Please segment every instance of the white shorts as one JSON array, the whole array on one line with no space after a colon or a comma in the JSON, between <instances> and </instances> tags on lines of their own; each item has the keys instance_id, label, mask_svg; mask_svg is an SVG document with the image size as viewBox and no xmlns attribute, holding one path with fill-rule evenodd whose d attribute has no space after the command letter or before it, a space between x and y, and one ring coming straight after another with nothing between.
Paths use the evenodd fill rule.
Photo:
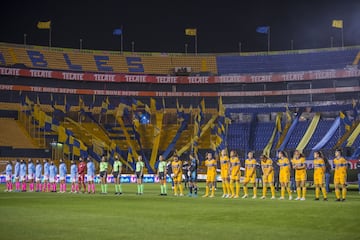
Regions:
<instances>
[{"instance_id":1,"label":"white shorts","mask_svg":"<svg viewBox=\"0 0 360 240\"><path fill-rule=\"evenodd\" d=\"M11 181L12 180L12 176L10 175L6 175L6 181Z\"/></svg>"},{"instance_id":2,"label":"white shorts","mask_svg":"<svg viewBox=\"0 0 360 240\"><path fill-rule=\"evenodd\" d=\"M94 181L94 177L92 176L87 175L87 182Z\"/></svg>"},{"instance_id":3,"label":"white shorts","mask_svg":"<svg viewBox=\"0 0 360 240\"><path fill-rule=\"evenodd\" d=\"M74 177L76 178L72 177L71 180L72 183L77 183L78 177Z\"/></svg>"},{"instance_id":4,"label":"white shorts","mask_svg":"<svg viewBox=\"0 0 360 240\"><path fill-rule=\"evenodd\" d=\"M49 182L51 183L55 183L55 177L49 177Z\"/></svg>"},{"instance_id":5,"label":"white shorts","mask_svg":"<svg viewBox=\"0 0 360 240\"><path fill-rule=\"evenodd\" d=\"M44 181L49 181L49 176L48 175L44 175Z\"/></svg>"},{"instance_id":6,"label":"white shorts","mask_svg":"<svg viewBox=\"0 0 360 240\"><path fill-rule=\"evenodd\" d=\"M59 177L60 181L62 181L66 179L66 177L62 176Z\"/></svg>"},{"instance_id":7,"label":"white shorts","mask_svg":"<svg viewBox=\"0 0 360 240\"><path fill-rule=\"evenodd\" d=\"M36 177L35 180L37 182L41 182L41 177Z\"/></svg>"},{"instance_id":8,"label":"white shorts","mask_svg":"<svg viewBox=\"0 0 360 240\"><path fill-rule=\"evenodd\" d=\"M34 175L28 175L28 180L33 180L34 179Z\"/></svg>"},{"instance_id":9,"label":"white shorts","mask_svg":"<svg viewBox=\"0 0 360 240\"><path fill-rule=\"evenodd\" d=\"M20 176L20 182L25 182L26 180L26 176Z\"/></svg>"}]
</instances>

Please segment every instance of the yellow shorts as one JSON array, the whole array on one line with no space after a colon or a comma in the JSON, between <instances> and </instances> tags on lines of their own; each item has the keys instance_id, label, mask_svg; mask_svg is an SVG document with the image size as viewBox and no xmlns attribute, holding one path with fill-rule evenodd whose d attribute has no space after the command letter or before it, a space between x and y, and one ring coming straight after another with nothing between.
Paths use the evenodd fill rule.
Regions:
<instances>
[{"instance_id":1,"label":"yellow shorts","mask_svg":"<svg viewBox=\"0 0 360 240\"><path fill-rule=\"evenodd\" d=\"M290 181L290 172L286 171L280 171L279 175L279 179L280 183L289 183Z\"/></svg>"},{"instance_id":2,"label":"yellow shorts","mask_svg":"<svg viewBox=\"0 0 360 240\"><path fill-rule=\"evenodd\" d=\"M182 173L180 173L176 176L175 175L173 179L174 181L175 182L182 182Z\"/></svg>"},{"instance_id":3,"label":"yellow shorts","mask_svg":"<svg viewBox=\"0 0 360 240\"><path fill-rule=\"evenodd\" d=\"M307 176L306 171L302 170L296 170L295 175L295 180L296 182L305 181L307 180Z\"/></svg>"},{"instance_id":4,"label":"yellow shorts","mask_svg":"<svg viewBox=\"0 0 360 240\"><path fill-rule=\"evenodd\" d=\"M231 176L231 180L235 181L239 181L240 179L240 174L236 174L232 173Z\"/></svg>"},{"instance_id":5,"label":"yellow shorts","mask_svg":"<svg viewBox=\"0 0 360 240\"><path fill-rule=\"evenodd\" d=\"M245 183L255 183L256 177L256 175L254 174L251 176L246 176L244 182Z\"/></svg>"},{"instance_id":6,"label":"yellow shorts","mask_svg":"<svg viewBox=\"0 0 360 240\"><path fill-rule=\"evenodd\" d=\"M320 185L324 184L324 174L314 174L314 184L316 185Z\"/></svg>"},{"instance_id":7,"label":"yellow shorts","mask_svg":"<svg viewBox=\"0 0 360 240\"><path fill-rule=\"evenodd\" d=\"M208 174L206 176L206 182L215 182L216 180L216 174L212 173Z\"/></svg>"},{"instance_id":8,"label":"yellow shorts","mask_svg":"<svg viewBox=\"0 0 360 240\"><path fill-rule=\"evenodd\" d=\"M335 173L334 176L334 184L339 184L344 185L346 183L347 175L348 174L340 173Z\"/></svg>"},{"instance_id":9,"label":"yellow shorts","mask_svg":"<svg viewBox=\"0 0 360 240\"><path fill-rule=\"evenodd\" d=\"M229 174L228 170L221 170L221 177L223 181L226 180L230 179L229 178Z\"/></svg>"},{"instance_id":10,"label":"yellow shorts","mask_svg":"<svg viewBox=\"0 0 360 240\"><path fill-rule=\"evenodd\" d=\"M274 173L270 173L272 174L268 174L267 177L263 176L263 183L273 183L274 181Z\"/></svg>"}]
</instances>

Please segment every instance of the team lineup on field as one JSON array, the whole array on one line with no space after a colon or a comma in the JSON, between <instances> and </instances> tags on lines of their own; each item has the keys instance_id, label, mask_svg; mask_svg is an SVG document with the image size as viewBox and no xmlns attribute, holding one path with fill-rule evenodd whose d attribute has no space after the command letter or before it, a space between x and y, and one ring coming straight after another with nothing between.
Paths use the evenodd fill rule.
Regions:
<instances>
[{"instance_id":1,"label":"team lineup on field","mask_svg":"<svg viewBox=\"0 0 360 240\"><path fill-rule=\"evenodd\" d=\"M202 197L214 198L218 171L220 172L223 193L221 198L239 198L241 185L240 178L243 177L242 185L244 194L242 198L250 198L249 187L252 187L252 199L258 198L265 199L267 195L267 189L270 188L270 199L275 199L275 183L274 164L279 167L278 181L281 187L279 200L284 200L286 191L289 200L306 200L307 167L304 155L297 150L294 151L293 158L289 159L284 151L278 151L278 160L274 161L265 155L261 155L259 163L255 158L253 152L248 153L243 167L236 151L232 150L228 157L227 150L223 149L217 161L212 153L208 152L204 163L206 170L206 176L205 193ZM28 186L30 192L57 192L57 185L59 182L59 193L66 193L66 177L68 173L65 162L61 159L58 167L52 161L44 160L42 164L38 159L35 163L30 158L27 163L23 160L16 160L14 167L9 160L6 166L6 192L26 192ZM161 196L167 196L167 175L171 179L174 196L184 196L183 181L189 190L188 197L198 197L198 177L199 161L190 153L187 160L183 161L175 154L167 161L160 154L156 174L159 179ZM81 157L78 164L71 160L70 175L71 189L70 193L95 193L95 180L96 176L94 163L89 157L85 162ZM346 185L348 164L338 148L333 159L335 196L336 201L345 201L347 190ZM328 200L328 191L325 187L325 174L328 161L321 151L315 151L313 160L314 172L315 200L319 200L321 191L324 202ZM112 167L111 173L114 179L115 195L123 194L121 181L122 165L121 161L116 157ZM99 173L101 189L100 194L108 194L107 176L111 166L103 156L99 165ZM135 170L137 190L136 194L140 195L144 194L144 185L143 181L145 165L140 155L137 160ZM261 197L257 192L257 168L261 168L262 190ZM291 179L291 171L295 171L294 180L296 184L295 189L290 189ZM296 197L292 195L292 190L296 193Z\"/></svg>"}]
</instances>

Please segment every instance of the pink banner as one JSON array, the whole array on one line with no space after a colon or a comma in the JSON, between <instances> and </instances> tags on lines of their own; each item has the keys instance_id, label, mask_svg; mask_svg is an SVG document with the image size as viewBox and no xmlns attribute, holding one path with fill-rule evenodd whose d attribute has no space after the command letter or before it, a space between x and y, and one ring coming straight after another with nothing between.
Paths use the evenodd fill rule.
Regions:
<instances>
[{"instance_id":1,"label":"pink banner","mask_svg":"<svg viewBox=\"0 0 360 240\"><path fill-rule=\"evenodd\" d=\"M227 97L233 96L237 97L258 96L272 96L281 95L304 94L338 93L355 92L360 92L360 86L352 87L325 88L317 89L309 89L289 90L267 91L249 91L219 92L174 92L132 91L106 90L83 89L63 88L44 87L38 86L10 85L0 85L0 90L15 91L43 92L50 93L72 94L95 95L118 96L134 96L157 97L216 97L220 96Z\"/></svg>"}]
</instances>

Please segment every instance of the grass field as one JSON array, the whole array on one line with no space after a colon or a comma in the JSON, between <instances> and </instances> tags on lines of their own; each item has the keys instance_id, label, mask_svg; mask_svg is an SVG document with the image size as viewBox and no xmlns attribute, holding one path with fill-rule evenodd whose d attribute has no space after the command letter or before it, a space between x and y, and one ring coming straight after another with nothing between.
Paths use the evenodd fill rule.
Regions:
<instances>
[{"instance_id":1,"label":"grass field","mask_svg":"<svg viewBox=\"0 0 360 240\"><path fill-rule=\"evenodd\" d=\"M105 195L42 193L3 193L4 183L0 187L0 236L1 240L10 239L158 239L270 239L339 239L343 240L360 239L359 223L360 219L360 194L356 191L349 191L346 202L334 202L334 193L330 193L328 202L314 200L313 190L308 191L307 200L303 201L246 199L224 199L220 197L222 193L221 188L216 191L217 198L207 198L173 197L171 193L166 197L159 196L159 186L154 184L145 184L145 194L141 196L135 195L136 184L123 184L123 196L114 196L112 184L108 188L110 193ZM199 195L203 194L202 186Z\"/></svg>"}]
</instances>

